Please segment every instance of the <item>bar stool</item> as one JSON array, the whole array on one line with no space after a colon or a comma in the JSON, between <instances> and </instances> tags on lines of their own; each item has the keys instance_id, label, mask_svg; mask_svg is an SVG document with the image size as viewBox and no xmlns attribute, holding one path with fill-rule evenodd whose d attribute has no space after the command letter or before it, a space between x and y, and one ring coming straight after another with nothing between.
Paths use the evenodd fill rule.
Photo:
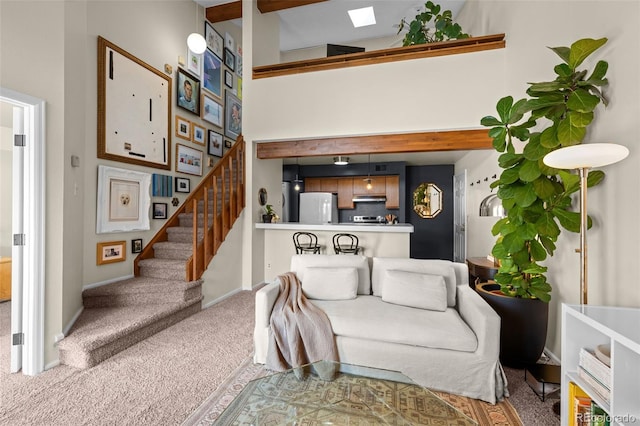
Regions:
<instances>
[{"instance_id":1,"label":"bar stool","mask_svg":"<svg viewBox=\"0 0 640 426\"><path fill-rule=\"evenodd\" d=\"M296 254L304 254L306 253L319 254L322 247L318 244L318 240L316 235L312 233L308 232L294 232L293 237L294 245L296 250Z\"/></svg>"},{"instance_id":2,"label":"bar stool","mask_svg":"<svg viewBox=\"0 0 640 426\"><path fill-rule=\"evenodd\" d=\"M357 254L361 247L359 247L359 240L357 236L353 234L345 233L339 233L334 235L332 239L334 250L336 254Z\"/></svg>"}]
</instances>

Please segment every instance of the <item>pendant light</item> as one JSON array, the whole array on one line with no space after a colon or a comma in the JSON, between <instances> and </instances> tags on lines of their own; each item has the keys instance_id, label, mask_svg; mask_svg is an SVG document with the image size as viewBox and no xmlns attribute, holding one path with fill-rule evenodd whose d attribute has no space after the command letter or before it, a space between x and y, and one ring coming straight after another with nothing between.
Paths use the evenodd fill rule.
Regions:
<instances>
[{"instance_id":1,"label":"pendant light","mask_svg":"<svg viewBox=\"0 0 640 426\"><path fill-rule=\"evenodd\" d=\"M298 157L296 157L296 176L293 182L294 182L294 190L296 191L300 191L301 187L300 188L300 183L302 182L299 178L299 168Z\"/></svg>"},{"instance_id":2,"label":"pendant light","mask_svg":"<svg viewBox=\"0 0 640 426\"><path fill-rule=\"evenodd\" d=\"M349 157L341 156L336 156L338 157L333 157L334 165L348 165L349 163Z\"/></svg>"},{"instance_id":3,"label":"pendant light","mask_svg":"<svg viewBox=\"0 0 640 426\"><path fill-rule=\"evenodd\" d=\"M371 162L370 161L370 154L368 154L368 174L366 179L363 180L366 182L366 188L367 190L371 190L372 188L372 183L370 175Z\"/></svg>"},{"instance_id":4,"label":"pendant light","mask_svg":"<svg viewBox=\"0 0 640 426\"><path fill-rule=\"evenodd\" d=\"M196 54L202 54L206 49L206 41L204 37L200 34L196 32L189 34L187 40L187 44L190 51ZM199 6L200 5L196 4L196 28L198 28L198 14Z\"/></svg>"}]
</instances>

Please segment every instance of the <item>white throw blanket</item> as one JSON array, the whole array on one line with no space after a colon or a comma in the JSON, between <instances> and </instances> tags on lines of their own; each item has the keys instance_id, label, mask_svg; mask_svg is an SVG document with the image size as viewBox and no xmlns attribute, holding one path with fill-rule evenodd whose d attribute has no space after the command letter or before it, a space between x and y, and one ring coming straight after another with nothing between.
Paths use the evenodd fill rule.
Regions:
<instances>
[{"instance_id":1,"label":"white throw blanket","mask_svg":"<svg viewBox=\"0 0 640 426\"><path fill-rule=\"evenodd\" d=\"M266 367L271 370L282 371L318 361L338 361L338 353L330 321L324 312L309 302L302 292L301 284L294 272L289 272L278 277L280 284L280 292L271 314L269 340Z\"/></svg>"}]
</instances>

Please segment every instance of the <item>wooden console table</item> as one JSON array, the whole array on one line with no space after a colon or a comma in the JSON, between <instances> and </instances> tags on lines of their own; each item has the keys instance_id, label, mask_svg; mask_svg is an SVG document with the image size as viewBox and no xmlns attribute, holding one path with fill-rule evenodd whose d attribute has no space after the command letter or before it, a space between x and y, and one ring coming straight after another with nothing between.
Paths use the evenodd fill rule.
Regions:
<instances>
[{"instance_id":1,"label":"wooden console table","mask_svg":"<svg viewBox=\"0 0 640 426\"><path fill-rule=\"evenodd\" d=\"M486 258L482 257L473 257L466 259L469 271L469 286L475 289L475 286L480 283L487 282L493 279L498 270L498 266L494 265L494 263Z\"/></svg>"}]
</instances>

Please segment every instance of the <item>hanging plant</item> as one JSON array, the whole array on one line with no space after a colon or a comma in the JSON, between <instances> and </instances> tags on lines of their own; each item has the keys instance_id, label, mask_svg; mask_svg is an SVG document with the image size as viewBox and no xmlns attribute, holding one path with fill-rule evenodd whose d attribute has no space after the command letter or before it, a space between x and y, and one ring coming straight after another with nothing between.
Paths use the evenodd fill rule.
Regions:
<instances>
[{"instance_id":1,"label":"hanging plant","mask_svg":"<svg viewBox=\"0 0 640 426\"><path fill-rule=\"evenodd\" d=\"M441 13L441 6L430 1L426 1L424 10L416 15L414 19L410 23L404 17L399 24L399 29L397 34L399 34L406 28L408 31L403 40L403 46L438 42L457 39L469 38L469 34L463 32L461 26L452 20L452 14L451 10L446 10ZM430 23L433 19L433 24Z\"/></svg>"},{"instance_id":2,"label":"hanging plant","mask_svg":"<svg viewBox=\"0 0 640 426\"><path fill-rule=\"evenodd\" d=\"M498 164L504 170L498 179L490 185L498 188L497 195L501 200L507 216L496 223L492 230L493 235L498 237L491 253L502 265L494 278L500 285L503 293L514 297L535 298L548 302L551 296L551 287L545 275L547 268L539 263L552 256L562 227L572 232L580 232L580 213L572 211L572 194L580 189L580 177L567 171L550 168L543 163L543 156L561 147L580 144L594 118L594 111L600 103L607 105L607 101L600 89L609 83L605 77L608 67L608 62L599 60L591 72L577 69L591 54L607 42L607 38L578 40L569 47L551 48L564 62L553 67L557 77L551 82L529 83L528 96L515 102L510 95L497 102L497 116L482 117L481 124L490 128L489 135L493 140L493 146L500 154ZM593 186L602 181L605 173L593 170L588 176L588 186ZM525 143L522 152L516 152L513 137ZM529 130L538 125L541 130L533 132Z\"/></svg>"}]
</instances>

